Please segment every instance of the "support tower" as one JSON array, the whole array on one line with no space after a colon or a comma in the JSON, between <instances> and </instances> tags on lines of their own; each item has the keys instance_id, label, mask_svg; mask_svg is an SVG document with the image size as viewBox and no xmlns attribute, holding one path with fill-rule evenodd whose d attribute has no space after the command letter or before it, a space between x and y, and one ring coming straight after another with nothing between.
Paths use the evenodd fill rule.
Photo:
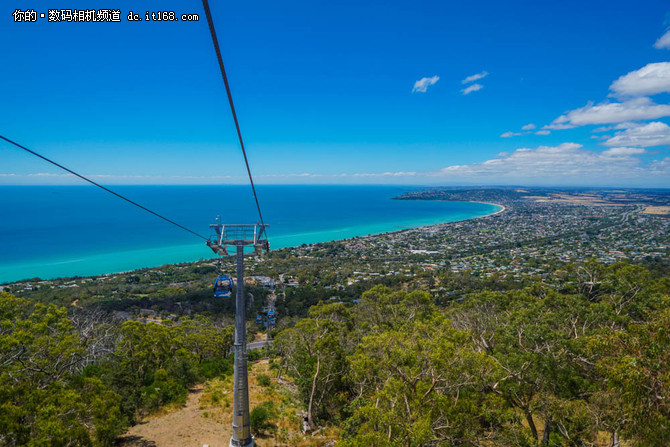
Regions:
<instances>
[{"instance_id":1,"label":"support tower","mask_svg":"<svg viewBox=\"0 0 670 447\"><path fill-rule=\"evenodd\" d=\"M209 226L216 230L216 238L207 241L207 245L217 254L223 256L229 255L228 248L234 246L237 268L235 329L234 352L234 394L232 428L232 436L229 447L254 447L254 439L250 430L246 340L246 301L244 293L244 250L246 246L252 248L259 254L270 249L265 230L268 225L260 224L235 224L229 225L217 223Z\"/></svg>"}]
</instances>

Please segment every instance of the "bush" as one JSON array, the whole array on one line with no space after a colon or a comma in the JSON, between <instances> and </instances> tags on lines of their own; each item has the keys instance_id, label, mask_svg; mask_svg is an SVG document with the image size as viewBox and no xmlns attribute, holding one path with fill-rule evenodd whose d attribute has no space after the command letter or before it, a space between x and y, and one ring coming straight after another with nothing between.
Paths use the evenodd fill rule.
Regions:
<instances>
[{"instance_id":1,"label":"bush","mask_svg":"<svg viewBox=\"0 0 670 447\"><path fill-rule=\"evenodd\" d=\"M250 413L250 424L253 432L260 433L270 429L274 429L276 427L271 423L271 419L275 416L275 411L273 402L269 401L261 404L254 408Z\"/></svg>"},{"instance_id":2,"label":"bush","mask_svg":"<svg viewBox=\"0 0 670 447\"><path fill-rule=\"evenodd\" d=\"M247 356L248 362L254 362L263 358L264 355L263 350L258 349L256 350L252 350L248 352Z\"/></svg>"},{"instance_id":3,"label":"bush","mask_svg":"<svg viewBox=\"0 0 670 447\"><path fill-rule=\"evenodd\" d=\"M142 407L149 412L155 411L162 406L171 403L184 403L188 394L188 389L170 377L164 381L156 380L149 386L142 389Z\"/></svg>"},{"instance_id":4,"label":"bush","mask_svg":"<svg viewBox=\"0 0 670 447\"><path fill-rule=\"evenodd\" d=\"M217 377L225 377L233 374L234 368L234 360L233 355L229 357L215 357L202 361L198 367L200 376L205 379L211 379Z\"/></svg>"},{"instance_id":5,"label":"bush","mask_svg":"<svg viewBox=\"0 0 670 447\"><path fill-rule=\"evenodd\" d=\"M269 376L263 374L259 374L257 377L257 381L260 386L266 387L270 386L271 382L271 380Z\"/></svg>"}]
</instances>

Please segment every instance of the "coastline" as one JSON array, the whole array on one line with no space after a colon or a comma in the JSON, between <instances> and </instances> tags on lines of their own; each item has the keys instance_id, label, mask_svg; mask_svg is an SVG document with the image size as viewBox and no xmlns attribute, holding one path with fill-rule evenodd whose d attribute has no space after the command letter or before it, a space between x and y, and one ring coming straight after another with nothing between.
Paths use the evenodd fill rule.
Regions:
<instances>
[{"instance_id":1,"label":"coastline","mask_svg":"<svg viewBox=\"0 0 670 447\"><path fill-rule=\"evenodd\" d=\"M48 274L40 277L41 280L52 280L60 278L87 277L98 277L106 275L114 275L127 273L149 268L158 268L165 265L187 264L201 262L213 259L203 256L196 258L190 255L194 245L177 245L173 246L120 252L114 255L126 258L127 263L119 263L117 267L95 269L96 271L83 272L76 274ZM348 235L343 237L304 243L311 245L332 242L340 242L356 238L373 237L440 226L472 219L479 219L496 215L506 211L505 206L496 203L469 201L471 203L480 203L501 208L492 213L460 219L374 232L363 234ZM86 264L95 264L104 258L108 258L111 254L101 253L78 258L79 259L46 261L34 263L24 264L22 270L28 271L21 278L2 280L0 284L9 284L26 281L36 277L35 272L39 273L53 266L80 262ZM163 251L168 250L173 253L173 257L165 262L154 263L148 259ZM279 249L297 247L303 244L289 242L290 245L280 245ZM353 228L343 228L338 231L345 234L358 231ZM299 233L282 237L289 239L300 235ZM145 262L137 258L148 258ZM138 266L139 262L147 264Z\"/></svg>"},{"instance_id":2,"label":"coastline","mask_svg":"<svg viewBox=\"0 0 670 447\"><path fill-rule=\"evenodd\" d=\"M60 260L50 260L13 266L23 273L9 275L8 279L1 280L0 284L8 284L25 281L39 276L41 280L52 280L60 278L87 277L97 277L105 275L122 274L148 268L158 268L165 265L170 265L202 262L213 258L192 255L194 245L189 244L119 252L112 254L104 253L85 256L77 256L78 259ZM438 222L421 224L380 231L370 228L371 232L364 234L359 233L360 229L355 227L339 228L330 236L336 236L329 239L302 242L290 240L298 236L307 236L303 233L277 236L273 239L284 239L284 243L280 243L278 248L289 248L299 246L303 244L312 245L322 243L346 241L355 238L361 238L386 235L411 230L434 227L467 220L487 217L499 214L507 210L503 205L494 203L474 201L466 201L470 203L476 203L494 206L501 209L487 214ZM71 273L66 273L54 266L81 262L82 266L78 271ZM156 262L152 260L157 254L168 250L172 255L163 262ZM115 266L109 265L104 265L105 259L114 256L124 258L123 262L119 261ZM310 235L318 238L319 231ZM94 268L87 268L91 265L99 265ZM380 223L376 226L384 226L389 225ZM43 274L50 269L50 273Z\"/></svg>"},{"instance_id":3,"label":"coastline","mask_svg":"<svg viewBox=\"0 0 670 447\"><path fill-rule=\"evenodd\" d=\"M417 230L441 226L448 225L452 223L461 222L468 220L481 219L497 215L503 213L508 209L503 205L489 202L473 201L466 201L472 203L479 203L494 206L500 207L500 209L492 213L460 220L439 223L420 226L420 227L407 228L394 231L385 232L383 233L371 234L363 237L397 233L402 231L413 230ZM340 239L343 240L348 240L346 239Z\"/></svg>"},{"instance_id":4,"label":"coastline","mask_svg":"<svg viewBox=\"0 0 670 447\"><path fill-rule=\"evenodd\" d=\"M501 209L493 213L483 216L479 216L475 218L480 218L487 217L499 214L505 212L507 209L504 205L495 203L487 202L474 201L470 201L468 202L475 203L482 203L486 204L500 207Z\"/></svg>"}]
</instances>

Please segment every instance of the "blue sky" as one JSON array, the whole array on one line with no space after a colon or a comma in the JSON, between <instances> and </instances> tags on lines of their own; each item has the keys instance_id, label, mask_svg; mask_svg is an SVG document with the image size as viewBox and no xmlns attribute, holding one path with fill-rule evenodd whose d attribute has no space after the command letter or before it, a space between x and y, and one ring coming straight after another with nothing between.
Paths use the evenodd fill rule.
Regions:
<instances>
[{"instance_id":1,"label":"blue sky","mask_svg":"<svg viewBox=\"0 0 670 447\"><path fill-rule=\"evenodd\" d=\"M259 183L338 183L573 185L670 187L670 5L662 1L466 2L319 2L216 2L211 5L254 176ZM64 4L43 1L21 2L20 7L46 13L55 6L77 9L120 8L122 23L25 23L12 22L18 2L4 2L1 8L0 133L104 184L246 183L244 167L200 1L74 1ZM0 184L59 184L79 181L2 142L0 149ZM130 9L144 17L145 11L171 10L200 15L200 22L129 22L126 18Z\"/></svg>"}]
</instances>

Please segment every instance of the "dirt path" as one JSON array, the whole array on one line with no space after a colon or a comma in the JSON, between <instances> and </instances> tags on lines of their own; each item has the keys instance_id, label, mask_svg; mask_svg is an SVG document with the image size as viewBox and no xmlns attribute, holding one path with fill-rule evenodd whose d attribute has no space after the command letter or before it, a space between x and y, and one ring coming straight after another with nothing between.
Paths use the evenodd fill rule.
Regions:
<instances>
[{"instance_id":1,"label":"dirt path","mask_svg":"<svg viewBox=\"0 0 670 447\"><path fill-rule=\"evenodd\" d=\"M153 417L133 427L123 436L121 445L128 447L132 446L181 447L201 447L205 445L212 447L227 447L231 436L230 420L224 421L225 416L220 414L214 415L212 411L201 407L200 400L203 390L202 385L191 390L184 407L166 414Z\"/></svg>"},{"instance_id":2,"label":"dirt path","mask_svg":"<svg viewBox=\"0 0 670 447\"><path fill-rule=\"evenodd\" d=\"M233 376L213 379L192 389L183 407L170 409L148 418L141 423L131 428L118 440L121 447L201 447L205 445L212 447L228 447L232 432L232 402ZM267 359L263 359L252 364L249 374L249 393L251 409L263 404L271 403L273 417L269 422L270 427L255 433L257 447L319 447L332 446L337 437L332 428L316 436L305 436L302 432L302 407L297 397L297 389L291 381L272 378L270 384L261 385L258 380L260 376L270 377L274 376Z\"/></svg>"}]
</instances>

